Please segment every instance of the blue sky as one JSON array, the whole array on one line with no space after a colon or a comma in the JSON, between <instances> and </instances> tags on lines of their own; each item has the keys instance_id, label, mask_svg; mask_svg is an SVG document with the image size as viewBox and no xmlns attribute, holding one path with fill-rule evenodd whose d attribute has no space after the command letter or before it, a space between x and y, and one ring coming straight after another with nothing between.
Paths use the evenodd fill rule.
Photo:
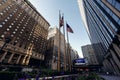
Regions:
<instances>
[{"instance_id":1,"label":"blue sky","mask_svg":"<svg viewBox=\"0 0 120 80\"><path fill-rule=\"evenodd\" d=\"M85 45L90 44L90 42L84 26L83 25L80 14L78 5L77 0L29 0L36 8L38 12L40 12L41 15L49 22L51 26L58 26L59 24L59 9L64 15L64 19L66 23L66 20L69 25L70 25L74 32L73 34L69 33L69 41L73 49L77 50L80 56L83 57L82 55L81 46Z\"/></svg>"}]
</instances>

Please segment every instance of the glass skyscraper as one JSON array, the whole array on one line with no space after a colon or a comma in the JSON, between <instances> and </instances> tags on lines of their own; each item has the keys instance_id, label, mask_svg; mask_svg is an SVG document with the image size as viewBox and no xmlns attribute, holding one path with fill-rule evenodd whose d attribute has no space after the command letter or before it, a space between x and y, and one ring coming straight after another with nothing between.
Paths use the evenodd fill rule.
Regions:
<instances>
[{"instance_id":1,"label":"glass skyscraper","mask_svg":"<svg viewBox=\"0 0 120 80\"><path fill-rule=\"evenodd\" d=\"M90 39L94 49L98 58L99 63L104 65L104 70L115 74L120 75L120 0L78 0L80 11L83 22L85 26Z\"/></svg>"}]
</instances>

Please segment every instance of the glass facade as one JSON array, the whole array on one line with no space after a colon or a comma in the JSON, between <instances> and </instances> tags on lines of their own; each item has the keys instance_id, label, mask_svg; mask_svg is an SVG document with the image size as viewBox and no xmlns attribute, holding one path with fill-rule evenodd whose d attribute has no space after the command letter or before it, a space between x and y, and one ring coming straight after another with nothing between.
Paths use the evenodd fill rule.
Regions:
<instances>
[{"instance_id":1,"label":"glass facade","mask_svg":"<svg viewBox=\"0 0 120 80\"><path fill-rule=\"evenodd\" d=\"M96 54L96 55L101 54L103 59L104 66L109 63L111 66L112 70L110 70L111 72L116 71L116 74L120 74L120 52L119 54L120 48L120 36L119 38L120 34L120 1L118 0L82 0L84 11L86 13L84 13L86 17L87 27L89 32L88 32L90 37L91 43L94 45L94 44L98 44L101 46L99 47L97 48L94 46L93 47L97 53ZM102 52L100 53L96 50L98 50L98 48L101 48ZM80 0L78 0L78 3L80 3ZM113 61L110 60L113 59ZM116 70L115 68L116 66Z\"/></svg>"}]
</instances>

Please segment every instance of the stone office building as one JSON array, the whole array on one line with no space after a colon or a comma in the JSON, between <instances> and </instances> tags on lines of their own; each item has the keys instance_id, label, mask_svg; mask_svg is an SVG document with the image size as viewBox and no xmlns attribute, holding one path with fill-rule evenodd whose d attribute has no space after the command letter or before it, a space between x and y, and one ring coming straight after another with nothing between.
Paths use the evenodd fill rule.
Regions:
<instances>
[{"instance_id":1,"label":"stone office building","mask_svg":"<svg viewBox=\"0 0 120 80\"><path fill-rule=\"evenodd\" d=\"M3 50L0 50L0 62L3 63L13 64L30 65L40 65L40 61L43 61L44 59L44 55L46 48L47 37L48 33L48 29L50 25L49 24L41 15L29 1L25 0L0 0L0 48Z\"/></svg>"},{"instance_id":2,"label":"stone office building","mask_svg":"<svg viewBox=\"0 0 120 80\"><path fill-rule=\"evenodd\" d=\"M60 69L61 70L65 70L65 66L66 64L65 60L67 59L65 54L65 50L64 39L65 39L63 34L57 29L59 28L54 27L56 28L51 28L49 29L48 40L47 49L46 54L45 61L47 68L51 68L53 70L58 70L58 65ZM60 40L60 56L59 56L58 56L59 42ZM59 65L58 58L59 57L60 57L60 63ZM59 35L60 33L60 38L62 39L59 39ZM65 43L66 45L66 42Z\"/></svg>"}]
</instances>

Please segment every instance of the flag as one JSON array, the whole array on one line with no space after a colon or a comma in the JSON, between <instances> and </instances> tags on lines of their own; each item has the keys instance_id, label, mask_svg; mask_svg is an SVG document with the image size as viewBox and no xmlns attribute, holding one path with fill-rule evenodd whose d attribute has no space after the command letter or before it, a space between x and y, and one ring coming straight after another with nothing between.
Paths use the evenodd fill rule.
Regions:
<instances>
[{"instance_id":1,"label":"flag","mask_svg":"<svg viewBox=\"0 0 120 80\"><path fill-rule=\"evenodd\" d=\"M62 27L64 23L63 15L62 18L59 12L59 23L60 27Z\"/></svg>"},{"instance_id":2,"label":"flag","mask_svg":"<svg viewBox=\"0 0 120 80\"><path fill-rule=\"evenodd\" d=\"M73 33L73 31L71 27L66 23L67 30L68 32Z\"/></svg>"}]
</instances>

